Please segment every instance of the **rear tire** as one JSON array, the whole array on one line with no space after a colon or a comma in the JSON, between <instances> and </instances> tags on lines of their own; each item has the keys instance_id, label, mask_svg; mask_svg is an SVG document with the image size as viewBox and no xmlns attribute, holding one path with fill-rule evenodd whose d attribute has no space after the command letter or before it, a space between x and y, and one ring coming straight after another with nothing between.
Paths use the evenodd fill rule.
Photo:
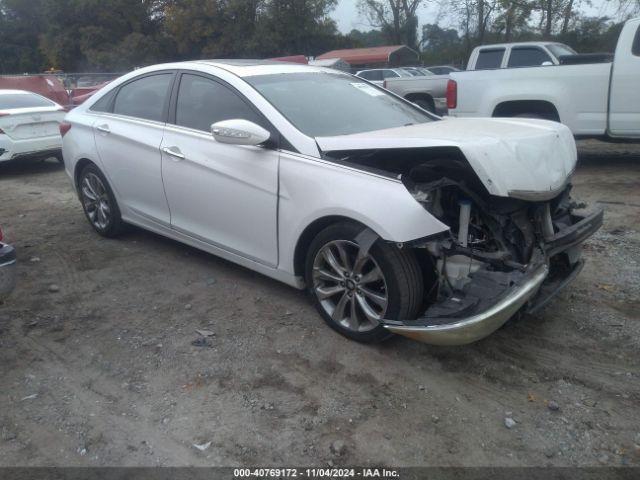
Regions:
<instances>
[{"instance_id":1,"label":"rear tire","mask_svg":"<svg viewBox=\"0 0 640 480\"><path fill-rule=\"evenodd\" d=\"M520 113L510 116L513 118L520 118L537 119L544 120L557 121L554 119L539 113Z\"/></svg>"},{"instance_id":2,"label":"rear tire","mask_svg":"<svg viewBox=\"0 0 640 480\"><path fill-rule=\"evenodd\" d=\"M330 226L321 231L311 243L306 257L305 274L308 290L317 309L324 320L332 329L353 340L364 343L376 343L393 336L382 324L382 319L412 319L416 317L423 302L424 286L420 267L413 251L399 248L378 238L367 253L363 254L357 242L358 235L366 228L354 222L344 221Z\"/></svg>"},{"instance_id":3,"label":"rear tire","mask_svg":"<svg viewBox=\"0 0 640 480\"><path fill-rule=\"evenodd\" d=\"M97 166L93 164L89 164L81 171L78 184L80 195L80 199L87 219L97 233L105 237L111 238L117 236L123 232L125 225L122 220L120 210L112 190L107 180Z\"/></svg>"}]
</instances>

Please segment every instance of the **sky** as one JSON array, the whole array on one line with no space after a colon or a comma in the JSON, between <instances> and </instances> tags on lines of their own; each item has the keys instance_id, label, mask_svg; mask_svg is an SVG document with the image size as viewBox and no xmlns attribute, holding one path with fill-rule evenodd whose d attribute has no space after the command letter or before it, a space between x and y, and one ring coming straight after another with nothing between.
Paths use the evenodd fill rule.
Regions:
<instances>
[{"instance_id":1,"label":"sky","mask_svg":"<svg viewBox=\"0 0 640 480\"><path fill-rule=\"evenodd\" d=\"M353 29L368 30L372 28L364 17L359 14L357 6L359 0L338 0L338 5L330 16L337 22L339 30L343 33L347 33ZM446 9L440 7L438 0L427 0L424 5L418 10L419 28L426 23L438 23L443 27L456 27L454 19L450 18L446 15ZM590 16L610 15L614 17L615 11L615 7L612 1L604 0L592 0L592 6L584 6L580 9Z\"/></svg>"}]
</instances>

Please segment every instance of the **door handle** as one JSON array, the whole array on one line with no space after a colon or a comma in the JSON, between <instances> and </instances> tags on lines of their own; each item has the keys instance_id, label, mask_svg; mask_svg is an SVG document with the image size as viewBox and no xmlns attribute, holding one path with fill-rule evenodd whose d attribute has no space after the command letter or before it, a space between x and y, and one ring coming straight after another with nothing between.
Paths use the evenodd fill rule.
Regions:
<instances>
[{"instance_id":1,"label":"door handle","mask_svg":"<svg viewBox=\"0 0 640 480\"><path fill-rule=\"evenodd\" d=\"M104 124L105 125L100 125L96 126L96 129L100 132L107 134L111 133L110 132L108 125Z\"/></svg>"},{"instance_id":2,"label":"door handle","mask_svg":"<svg viewBox=\"0 0 640 480\"><path fill-rule=\"evenodd\" d=\"M185 159L185 155L181 153L181 151L176 147L163 147L162 150L165 153L173 157L176 161L179 160L183 160Z\"/></svg>"}]
</instances>

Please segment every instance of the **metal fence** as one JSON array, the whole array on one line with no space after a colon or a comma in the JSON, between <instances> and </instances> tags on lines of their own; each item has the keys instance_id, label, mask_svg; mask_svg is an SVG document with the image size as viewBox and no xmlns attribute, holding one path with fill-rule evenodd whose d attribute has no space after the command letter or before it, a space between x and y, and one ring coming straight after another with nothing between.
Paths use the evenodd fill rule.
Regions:
<instances>
[{"instance_id":1,"label":"metal fence","mask_svg":"<svg viewBox=\"0 0 640 480\"><path fill-rule=\"evenodd\" d=\"M91 73L87 72L76 72L72 73L60 72L47 72L45 73L29 73L6 75L0 75L0 77L32 77L55 78L61 82L66 90L74 90L80 88L90 88L110 81L128 72Z\"/></svg>"}]
</instances>

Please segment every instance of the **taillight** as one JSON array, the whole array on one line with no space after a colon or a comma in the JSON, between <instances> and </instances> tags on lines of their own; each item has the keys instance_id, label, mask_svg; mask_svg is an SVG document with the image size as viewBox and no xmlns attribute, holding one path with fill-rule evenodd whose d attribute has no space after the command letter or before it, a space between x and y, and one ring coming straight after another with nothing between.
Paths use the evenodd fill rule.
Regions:
<instances>
[{"instance_id":1,"label":"taillight","mask_svg":"<svg viewBox=\"0 0 640 480\"><path fill-rule=\"evenodd\" d=\"M59 125L59 131L62 137L70 130L72 126L70 123L66 122L61 122Z\"/></svg>"},{"instance_id":2,"label":"taillight","mask_svg":"<svg viewBox=\"0 0 640 480\"><path fill-rule=\"evenodd\" d=\"M447 109L455 109L457 106L457 81L449 79L447 83L446 92Z\"/></svg>"}]
</instances>

